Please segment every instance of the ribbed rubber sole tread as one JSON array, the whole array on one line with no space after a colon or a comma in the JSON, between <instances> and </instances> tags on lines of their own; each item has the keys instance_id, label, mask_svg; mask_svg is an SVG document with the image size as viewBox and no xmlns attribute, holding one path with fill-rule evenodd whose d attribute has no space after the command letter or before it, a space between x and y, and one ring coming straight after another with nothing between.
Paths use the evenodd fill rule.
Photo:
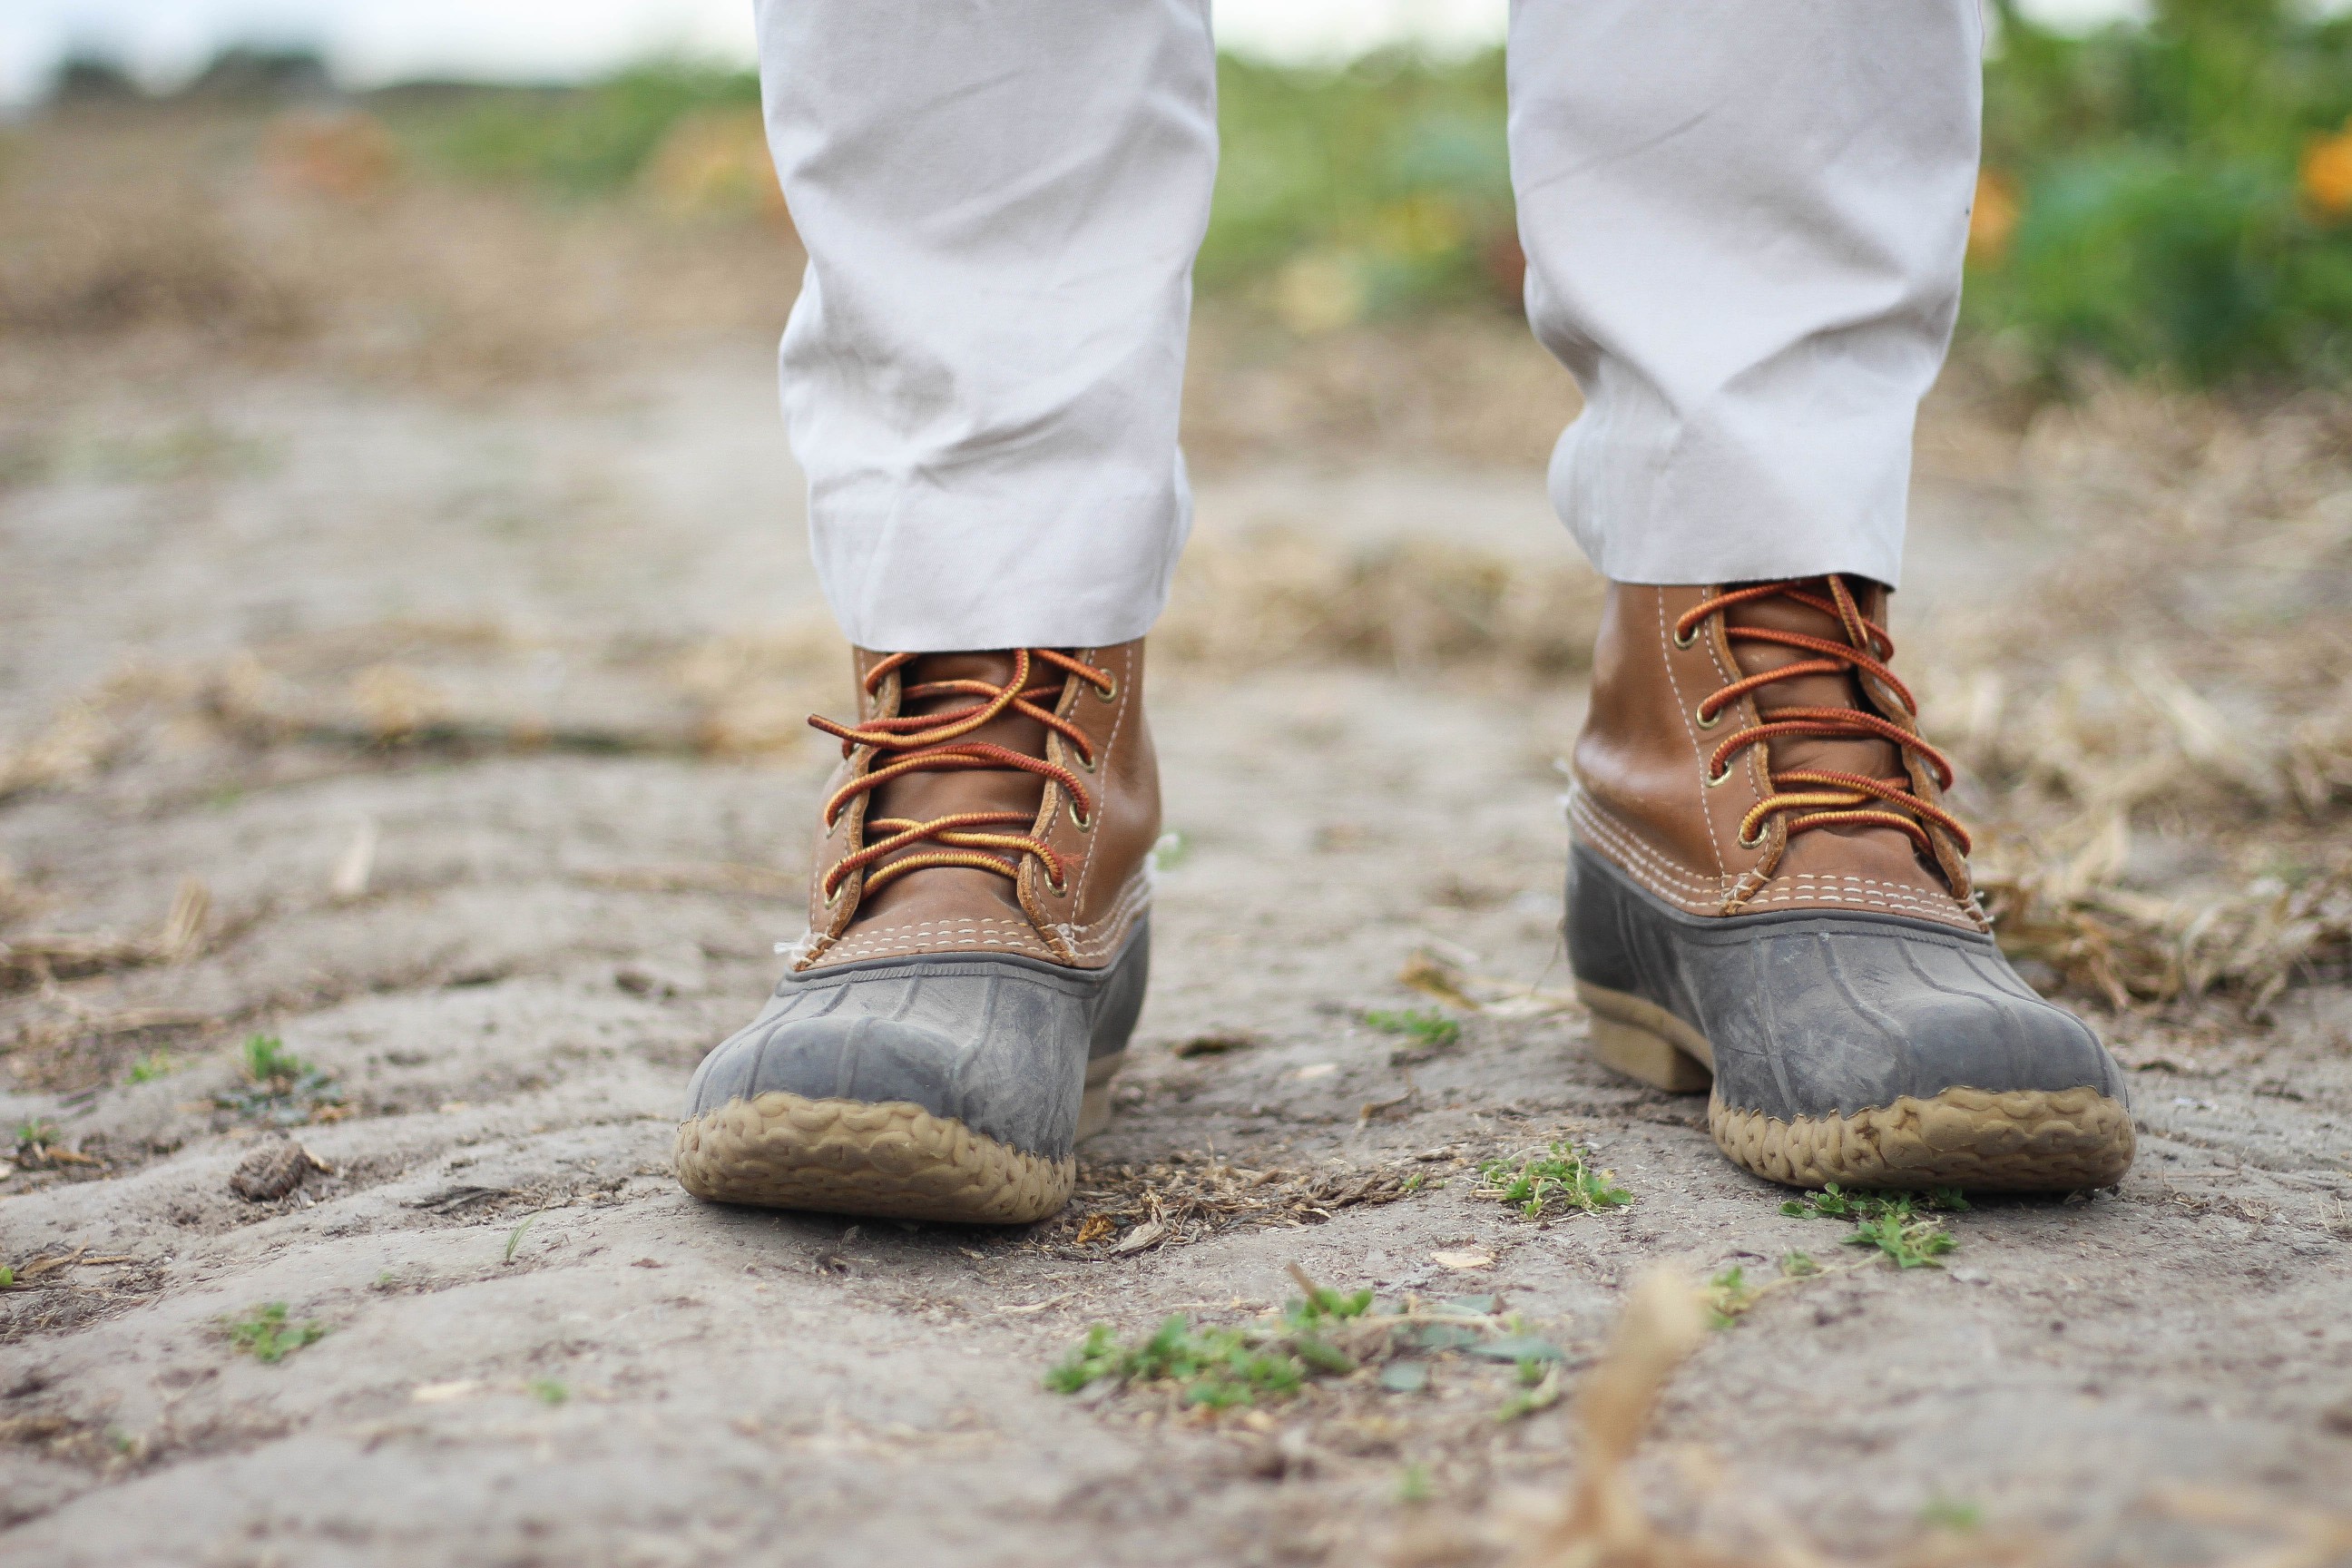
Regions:
<instances>
[{"instance_id":1,"label":"ribbed rubber sole tread","mask_svg":"<svg viewBox=\"0 0 2352 1568\"><path fill-rule=\"evenodd\" d=\"M2105 1186L2117 1182L2132 1163L2137 1140L2130 1113L2122 1104L2087 1086L2058 1091L2023 1090L2000 1092L1952 1087L1927 1100L1902 1096L1888 1106L1847 1115L1779 1121L1758 1111L1734 1110L1711 1095L1708 1121L1717 1143L1735 1163L1771 1181L1801 1187L1916 1188L1946 1185L1981 1191L2051 1192Z\"/></svg>"},{"instance_id":2,"label":"ribbed rubber sole tread","mask_svg":"<svg viewBox=\"0 0 2352 1568\"><path fill-rule=\"evenodd\" d=\"M1055 1160L1028 1154L911 1103L820 1100L772 1090L749 1100L737 1100L680 1125L675 1148L677 1175L688 1193L711 1201L883 1217L988 1224L1024 1224L1046 1217L1064 1206L1075 1184L1076 1158Z\"/></svg>"},{"instance_id":3,"label":"ribbed rubber sole tread","mask_svg":"<svg viewBox=\"0 0 2352 1568\"><path fill-rule=\"evenodd\" d=\"M1716 1142L1735 1163L1768 1180L1801 1187L1906 1188L1954 1186L1982 1191L2066 1191L2113 1184L2130 1165L2137 1143L2132 1119L2123 1104L2086 1086L2064 1090L1992 1091L1955 1087L1926 1100L1906 1096L1853 1115L1778 1120L1759 1111L1733 1110L1711 1094L1708 1122ZM1592 1053L1607 1067L1675 1093L1707 1088L1712 1048L1690 1026L1643 998L1579 981L1577 992L1593 1014Z\"/></svg>"}]
</instances>

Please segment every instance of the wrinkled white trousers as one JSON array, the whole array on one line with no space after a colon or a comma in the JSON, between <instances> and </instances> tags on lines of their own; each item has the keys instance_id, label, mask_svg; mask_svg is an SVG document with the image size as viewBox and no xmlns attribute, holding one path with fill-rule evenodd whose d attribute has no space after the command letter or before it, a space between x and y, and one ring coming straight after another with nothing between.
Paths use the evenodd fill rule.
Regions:
<instances>
[{"instance_id":1,"label":"wrinkled white trousers","mask_svg":"<svg viewBox=\"0 0 2352 1568\"><path fill-rule=\"evenodd\" d=\"M854 642L889 651L1107 644L1143 635L1160 610L1191 514L1177 427L1193 256L1205 226L1216 160L1214 59L1206 0L757 0L763 90L772 152L810 265L782 345L782 397L793 447L809 479L813 547L827 599ZM1557 510L1601 572L1622 582L1685 584L1845 572L1896 582L1916 407L1940 366L1955 314L1977 157L1981 40L1978 0L1514 0L1509 39L1509 142L1534 331L1575 374L1588 402L1554 452L1549 486Z\"/></svg>"}]
</instances>

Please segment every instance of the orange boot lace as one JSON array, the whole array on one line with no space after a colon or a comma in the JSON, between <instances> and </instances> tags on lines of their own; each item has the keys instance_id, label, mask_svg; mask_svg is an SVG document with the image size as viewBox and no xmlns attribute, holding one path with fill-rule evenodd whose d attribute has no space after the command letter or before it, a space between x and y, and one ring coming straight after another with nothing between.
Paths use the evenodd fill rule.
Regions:
<instances>
[{"instance_id":1,"label":"orange boot lace","mask_svg":"<svg viewBox=\"0 0 2352 1568\"><path fill-rule=\"evenodd\" d=\"M1009 711L1017 711L1063 736L1089 769L1095 764L1092 746L1082 731L1053 711L1069 675L1086 679L1107 698L1117 695L1113 676L1050 648L1015 649L1013 674L1002 687L976 678L919 682L902 688L900 707L938 698L967 696L969 704L939 712L877 719L855 727L811 715L811 725L841 740L845 758L860 745L894 759L847 782L824 803L824 823L830 829L852 799L911 773L1013 769L1038 775L1066 789L1081 826L1092 816L1094 799L1078 774L1056 763L997 744L963 739ZM992 811L952 814L926 821L897 817L869 818L863 827L886 837L859 846L827 872L822 892L829 901L850 875L919 845L938 846L880 865L863 884L866 895L915 870L950 866L992 872L1017 881L1025 858L1037 858L1056 893L1066 886L1063 860L1048 845L1024 830L1034 825L1034 812ZM873 695L886 678L922 656L899 652L879 661L865 678L865 691ZM1060 673L1033 687L1030 676L1041 663Z\"/></svg>"},{"instance_id":2,"label":"orange boot lace","mask_svg":"<svg viewBox=\"0 0 2352 1568\"><path fill-rule=\"evenodd\" d=\"M1784 737L1891 742L1900 756L1918 759L1940 789L1950 789L1955 775L1948 759L1917 734L1916 699L1887 666L1895 648L1887 631L1864 616L1843 577L1772 582L1736 588L1705 600L1679 617L1673 631L1676 646L1687 647L1706 618L1755 601L1780 596L1821 613L1841 626L1844 642L1770 627L1725 625L1730 641L1772 644L1812 657L1730 682L1706 698L1696 709L1700 725L1710 728L1730 704L1782 680L1814 675L1860 676L1864 692L1884 707L1891 697L1896 707L1887 717L1858 707L1788 707L1759 711L1759 722L1731 732L1709 757L1706 781L1711 786L1729 777L1732 759L1748 747ZM1884 826L1905 832L1930 861L1940 859L1926 824L1948 833L1961 858L1970 850L1970 837L1954 816L1918 791L1911 775L1889 779L1835 770L1770 768L1769 746L1767 769L1771 791L1743 817L1738 837L1743 848L1760 846L1774 817L1785 819L1787 835L1838 825ZM1814 581L1827 584L1828 598L1812 590Z\"/></svg>"}]
</instances>

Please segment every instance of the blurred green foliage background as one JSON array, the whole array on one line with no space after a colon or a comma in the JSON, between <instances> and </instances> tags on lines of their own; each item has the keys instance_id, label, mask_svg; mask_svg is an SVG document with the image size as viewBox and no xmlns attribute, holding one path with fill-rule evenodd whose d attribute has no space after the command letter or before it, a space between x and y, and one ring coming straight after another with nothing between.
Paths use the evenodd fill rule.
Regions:
<instances>
[{"instance_id":1,"label":"blurred green foliage background","mask_svg":"<svg viewBox=\"0 0 2352 1568\"><path fill-rule=\"evenodd\" d=\"M1992 0L1997 41L1987 67L1986 170L1972 226L1965 331L2025 375L2056 384L2091 363L2205 384L2237 379L2341 382L2352 378L2352 15L2323 20L2291 0L2157 0L2151 18L2070 37L2033 24L2009 0ZM1499 52L1452 63L1385 53L1333 71L1277 68L1227 57L1219 68L1224 147L1212 224L1197 272L1203 295L1242 302L1303 335L1432 309L1516 310L1524 267L1515 237L1504 135L1504 70ZM403 135L442 165L478 178L528 180L563 198L592 198L651 181L667 189L745 184L758 157L755 82L749 76L665 66L639 68L582 92L487 96L455 111L404 116Z\"/></svg>"},{"instance_id":2,"label":"blurred green foliage background","mask_svg":"<svg viewBox=\"0 0 2352 1568\"><path fill-rule=\"evenodd\" d=\"M2151 21L2070 38L2025 22L2012 0L1994 0L2002 45L1987 75L1986 167L1974 228L1968 322L2018 347L2042 372L2062 372L2072 358L2089 357L2131 371L2165 370L2195 383L2246 374L2340 382L2352 375L2352 16L2320 21L2285 0L2159 0Z\"/></svg>"}]
</instances>

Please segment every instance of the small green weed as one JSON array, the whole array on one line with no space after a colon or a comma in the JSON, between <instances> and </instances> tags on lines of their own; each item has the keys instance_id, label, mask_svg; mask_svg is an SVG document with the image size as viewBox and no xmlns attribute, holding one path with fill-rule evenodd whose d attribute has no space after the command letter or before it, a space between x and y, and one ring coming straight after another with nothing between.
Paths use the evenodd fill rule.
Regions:
<instances>
[{"instance_id":1,"label":"small green weed","mask_svg":"<svg viewBox=\"0 0 2352 1568\"><path fill-rule=\"evenodd\" d=\"M1822 1191L1783 1203L1781 1213L1793 1217L1830 1217L1853 1220L1856 1229L1843 1239L1843 1245L1877 1248L1902 1268L1942 1266L1935 1260L1955 1250L1958 1244L1938 1215L1918 1213L1919 1206L1949 1212L1967 1210L1969 1206L1958 1189L1938 1188L1923 1194L1906 1193L1846 1194L1832 1183Z\"/></svg>"},{"instance_id":2,"label":"small green weed","mask_svg":"<svg viewBox=\"0 0 2352 1568\"><path fill-rule=\"evenodd\" d=\"M1979 1505L1967 1500L1950 1499L1939 1495L1930 1499L1919 1510L1918 1521L1924 1527L1958 1533L1972 1533L1982 1525L1982 1510Z\"/></svg>"},{"instance_id":3,"label":"small green weed","mask_svg":"<svg viewBox=\"0 0 2352 1568\"><path fill-rule=\"evenodd\" d=\"M159 1048L131 1064L128 1073L129 1081L133 1084L142 1084L163 1078L174 1070L176 1063L168 1052Z\"/></svg>"},{"instance_id":4,"label":"small green weed","mask_svg":"<svg viewBox=\"0 0 2352 1568\"><path fill-rule=\"evenodd\" d=\"M1938 1217L1914 1218L1907 1211L1893 1212L1861 1222L1853 1235L1844 1239L1847 1246L1875 1247L1902 1268L1941 1266L1936 1259L1956 1249L1958 1243Z\"/></svg>"},{"instance_id":5,"label":"small green weed","mask_svg":"<svg viewBox=\"0 0 2352 1568\"><path fill-rule=\"evenodd\" d=\"M1718 1330L1729 1328L1754 1305L1759 1295L1759 1288L1747 1282L1744 1267L1735 1266L1714 1275L1706 1285L1706 1297L1711 1325Z\"/></svg>"},{"instance_id":6,"label":"small green weed","mask_svg":"<svg viewBox=\"0 0 2352 1568\"><path fill-rule=\"evenodd\" d=\"M1507 1423L1544 1410L1558 1403L1564 1390L1563 1372L1559 1363L1528 1360L1518 1363L1518 1379L1523 1390L1506 1401L1495 1414L1498 1423Z\"/></svg>"},{"instance_id":7,"label":"small green weed","mask_svg":"<svg viewBox=\"0 0 2352 1568\"><path fill-rule=\"evenodd\" d=\"M246 1082L244 1088L215 1095L214 1101L219 1108L282 1126L290 1126L340 1113L342 1093L334 1084L331 1075L288 1051L279 1037L257 1032L247 1037L240 1048L240 1064Z\"/></svg>"},{"instance_id":8,"label":"small green weed","mask_svg":"<svg viewBox=\"0 0 2352 1568\"><path fill-rule=\"evenodd\" d=\"M1948 1187L1930 1188L1925 1194L1895 1192L1848 1194L1833 1182L1818 1193L1807 1193L1780 1205L1783 1214L1800 1217L1874 1217L1894 1203L1947 1212L1966 1212L1971 1209L1961 1189Z\"/></svg>"},{"instance_id":9,"label":"small green weed","mask_svg":"<svg viewBox=\"0 0 2352 1568\"><path fill-rule=\"evenodd\" d=\"M1385 1033L1410 1036L1420 1046L1433 1049L1445 1048L1458 1043L1461 1034L1460 1023L1432 1009L1370 1010L1360 1016L1367 1026Z\"/></svg>"},{"instance_id":10,"label":"small green weed","mask_svg":"<svg viewBox=\"0 0 2352 1568\"><path fill-rule=\"evenodd\" d=\"M1095 1324L1071 1357L1047 1373L1047 1388L1073 1395L1098 1381L1110 1380L1123 1384L1164 1383L1181 1385L1184 1403L1219 1408L1295 1393L1307 1379L1307 1363L1282 1348L1266 1348L1247 1331L1234 1329L1197 1328L1181 1313L1171 1317L1149 1338L1129 1346L1118 1343L1108 1324Z\"/></svg>"},{"instance_id":11,"label":"small green weed","mask_svg":"<svg viewBox=\"0 0 2352 1568\"><path fill-rule=\"evenodd\" d=\"M250 1309L243 1318L226 1322L226 1327L234 1347L265 1363L274 1363L324 1337L329 1330L315 1319L289 1324L286 1302L268 1302Z\"/></svg>"},{"instance_id":12,"label":"small green weed","mask_svg":"<svg viewBox=\"0 0 2352 1568\"><path fill-rule=\"evenodd\" d=\"M1507 1160L1490 1161L1480 1167L1481 1186L1476 1194L1516 1206L1527 1219L1539 1218L1551 1207L1591 1213L1632 1204L1633 1193L1614 1184L1614 1171L1593 1168L1589 1152L1562 1141L1552 1144L1547 1156L1527 1156L1515 1170Z\"/></svg>"},{"instance_id":13,"label":"small green weed","mask_svg":"<svg viewBox=\"0 0 2352 1568\"><path fill-rule=\"evenodd\" d=\"M1368 1363L1378 1367L1377 1385L1391 1394L1417 1394L1428 1387L1429 1363L1416 1355L1458 1352L1470 1359L1513 1363L1525 1392L1515 1404L1514 1415L1543 1408L1558 1399L1564 1353L1516 1317L1497 1317L1495 1297L1465 1297L1435 1303L1380 1304L1370 1289L1345 1293L1319 1287L1294 1266L1303 1295L1252 1322L1232 1326L1202 1325L1182 1315L1171 1316L1141 1340L1121 1342L1106 1323L1092 1326L1082 1342L1045 1377L1047 1389L1074 1395L1097 1384L1162 1389L1178 1394L1185 1404L1216 1409L1286 1398L1317 1377L1349 1377Z\"/></svg>"},{"instance_id":14,"label":"small green weed","mask_svg":"<svg viewBox=\"0 0 2352 1568\"><path fill-rule=\"evenodd\" d=\"M551 1406L562 1405L569 1398L569 1391L565 1384L559 1381L548 1378L531 1379L527 1385L528 1392L542 1403Z\"/></svg>"},{"instance_id":15,"label":"small green weed","mask_svg":"<svg viewBox=\"0 0 2352 1568\"><path fill-rule=\"evenodd\" d=\"M1744 1266L1733 1266L1712 1276L1703 1291L1712 1328L1727 1330L1769 1294L1833 1272L1848 1272L1866 1265L1859 1262L1832 1271L1802 1251L1790 1251L1780 1258L1778 1277L1761 1280L1749 1279Z\"/></svg>"},{"instance_id":16,"label":"small green weed","mask_svg":"<svg viewBox=\"0 0 2352 1568\"><path fill-rule=\"evenodd\" d=\"M16 1282L13 1268L0 1264L0 1289L14 1289Z\"/></svg>"},{"instance_id":17,"label":"small green weed","mask_svg":"<svg viewBox=\"0 0 2352 1568\"><path fill-rule=\"evenodd\" d=\"M504 1247L502 1262L510 1264L524 1236L535 1222L536 1216L522 1221L509 1235Z\"/></svg>"},{"instance_id":18,"label":"small green weed","mask_svg":"<svg viewBox=\"0 0 2352 1568\"><path fill-rule=\"evenodd\" d=\"M257 1033L248 1036L241 1048L242 1064L247 1077L257 1085L275 1079L293 1080L312 1070L305 1062L287 1050L278 1037Z\"/></svg>"},{"instance_id":19,"label":"small green weed","mask_svg":"<svg viewBox=\"0 0 2352 1568\"><path fill-rule=\"evenodd\" d=\"M54 1123L42 1119L31 1119L20 1122L15 1131L14 1142L15 1152L19 1159L30 1159L37 1162L44 1158L47 1151L59 1145L63 1137Z\"/></svg>"},{"instance_id":20,"label":"small green weed","mask_svg":"<svg viewBox=\"0 0 2352 1568\"><path fill-rule=\"evenodd\" d=\"M1399 1475L1394 1493L1396 1502L1410 1505L1428 1502L1434 1495L1434 1487L1427 1467L1418 1463L1404 1465Z\"/></svg>"}]
</instances>

